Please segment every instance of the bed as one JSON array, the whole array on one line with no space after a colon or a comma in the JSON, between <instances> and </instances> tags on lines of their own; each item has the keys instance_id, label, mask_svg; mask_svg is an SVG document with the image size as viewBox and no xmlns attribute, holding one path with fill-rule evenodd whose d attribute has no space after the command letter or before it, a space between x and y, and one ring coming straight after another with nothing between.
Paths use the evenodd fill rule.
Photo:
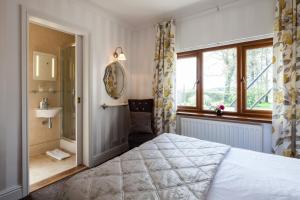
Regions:
<instances>
[{"instance_id":1,"label":"bed","mask_svg":"<svg viewBox=\"0 0 300 200\"><path fill-rule=\"evenodd\" d=\"M299 160L234 148L226 145L173 134L165 133L144 144L125 153L99 166L83 172L72 177L65 183L62 199L72 199L123 200L145 199L162 200L168 199L177 200L194 200L198 199L217 200L266 200L270 199L287 200L300 199L300 162Z\"/></svg>"}]
</instances>

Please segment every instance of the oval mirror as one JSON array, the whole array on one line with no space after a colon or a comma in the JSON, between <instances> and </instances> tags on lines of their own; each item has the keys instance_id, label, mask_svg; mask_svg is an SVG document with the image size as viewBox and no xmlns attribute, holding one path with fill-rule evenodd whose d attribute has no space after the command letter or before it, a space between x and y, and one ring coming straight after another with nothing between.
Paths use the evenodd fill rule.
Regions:
<instances>
[{"instance_id":1,"label":"oval mirror","mask_svg":"<svg viewBox=\"0 0 300 200\"><path fill-rule=\"evenodd\" d=\"M106 67L105 72L103 79L107 93L109 96L115 99L117 99L121 97L125 86L125 74L123 68L123 66L117 61L111 63Z\"/></svg>"}]
</instances>

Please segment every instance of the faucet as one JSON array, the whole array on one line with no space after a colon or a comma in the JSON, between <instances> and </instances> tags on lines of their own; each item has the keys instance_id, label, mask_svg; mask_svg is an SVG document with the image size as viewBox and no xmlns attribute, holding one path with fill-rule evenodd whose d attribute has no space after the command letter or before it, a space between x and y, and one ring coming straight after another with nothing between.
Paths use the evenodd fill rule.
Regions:
<instances>
[{"instance_id":1,"label":"faucet","mask_svg":"<svg viewBox=\"0 0 300 200\"><path fill-rule=\"evenodd\" d=\"M49 104L48 102L48 98L46 97L44 97L40 103L40 109L48 109ZM52 128L52 118L49 117L47 121L43 121L42 124L44 124L48 123L48 127L49 129Z\"/></svg>"},{"instance_id":2,"label":"faucet","mask_svg":"<svg viewBox=\"0 0 300 200\"><path fill-rule=\"evenodd\" d=\"M48 107L49 103L48 102L48 98L46 96L44 99L46 110Z\"/></svg>"},{"instance_id":3,"label":"faucet","mask_svg":"<svg viewBox=\"0 0 300 200\"><path fill-rule=\"evenodd\" d=\"M48 102L48 98L45 97L41 99L43 100L40 102L40 109L48 109L49 103Z\"/></svg>"}]
</instances>

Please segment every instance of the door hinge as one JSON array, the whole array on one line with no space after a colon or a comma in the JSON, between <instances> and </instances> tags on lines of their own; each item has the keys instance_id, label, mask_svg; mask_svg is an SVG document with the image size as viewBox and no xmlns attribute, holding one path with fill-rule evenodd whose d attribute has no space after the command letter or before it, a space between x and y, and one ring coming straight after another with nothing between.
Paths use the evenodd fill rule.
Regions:
<instances>
[{"instance_id":1,"label":"door hinge","mask_svg":"<svg viewBox=\"0 0 300 200\"><path fill-rule=\"evenodd\" d=\"M81 98L79 97L77 97L77 102L78 104L81 103Z\"/></svg>"}]
</instances>

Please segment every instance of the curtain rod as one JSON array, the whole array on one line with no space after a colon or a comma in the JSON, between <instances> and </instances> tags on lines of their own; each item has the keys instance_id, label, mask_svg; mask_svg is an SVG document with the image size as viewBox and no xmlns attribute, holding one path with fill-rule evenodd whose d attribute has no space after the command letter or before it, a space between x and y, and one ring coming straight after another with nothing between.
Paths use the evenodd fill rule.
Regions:
<instances>
[{"instance_id":1,"label":"curtain rod","mask_svg":"<svg viewBox=\"0 0 300 200\"><path fill-rule=\"evenodd\" d=\"M192 17L196 15L205 14L205 13L210 11L215 10L218 12L222 10L221 9L231 4L235 3L242 0L234 0L226 3L220 4L219 4L215 6L211 7L201 11L201 12L188 16L182 18L187 18ZM179 19L181 18L177 19L174 17L170 17L172 18L168 20L166 19L167 20L162 20L157 23L153 25L154 27L158 24L162 23L166 21L173 20L181 20Z\"/></svg>"},{"instance_id":2,"label":"curtain rod","mask_svg":"<svg viewBox=\"0 0 300 200\"><path fill-rule=\"evenodd\" d=\"M198 13L192 14L194 15L184 16L182 17L177 19L177 21L184 20L184 18L193 18L194 16L201 15L206 15L206 14L215 10L215 11L219 12L224 8L233 4L240 1L244 1L242 0L234 0L221 4L219 4L203 10Z\"/></svg>"}]
</instances>

